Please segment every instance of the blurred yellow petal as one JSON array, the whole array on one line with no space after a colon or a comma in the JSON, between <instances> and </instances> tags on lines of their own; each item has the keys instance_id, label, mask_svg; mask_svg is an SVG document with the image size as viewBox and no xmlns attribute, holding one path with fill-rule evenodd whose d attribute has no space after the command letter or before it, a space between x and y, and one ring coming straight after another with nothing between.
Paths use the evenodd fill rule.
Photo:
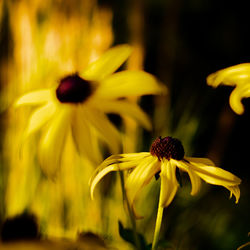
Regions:
<instances>
[{"instance_id":1,"label":"blurred yellow petal","mask_svg":"<svg viewBox=\"0 0 250 250\"><path fill-rule=\"evenodd\" d=\"M128 116L134 119L135 120L145 128L150 131L152 128L151 122L148 116L142 111L138 105L124 100L97 100L94 105L106 113L116 113L122 115Z\"/></svg>"},{"instance_id":2,"label":"blurred yellow petal","mask_svg":"<svg viewBox=\"0 0 250 250\"><path fill-rule=\"evenodd\" d=\"M133 211L135 211L134 206L134 202L138 194L143 187L148 184L155 174L160 171L160 163L156 157L149 156L149 157L144 158L140 161L138 165L132 172L128 177L125 185L127 193L128 198L132 207Z\"/></svg>"},{"instance_id":3,"label":"blurred yellow petal","mask_svg":"<svg viewBox=\"0 0 250 250\"><path fill-rule=\"evenodd\" d=\"M71 125L72 131L72 135L77 149L80 154L85 156L93 162L93 163L98 164L101 162L102 158L99 152L96 152L94 142L95 139L91 132L91 129L88 124L85 120L84 114L80 108L76 108L75 113L73 117Z\"/></svg>"},{"instance_id":4,"label":"blurred yellow petal","mask_svg":"<svg viewBox=\"0 0 250 250\"><path fill-rule=\"evenodd\" d=\"M120 149L120 135L118 131L115 127L108 119L105 114L96 109L87 108L83 108L84 114L85 114L82 118L89 122L97 131L100 137L101 138L106 142L110 149L114 154L118 153Z\"/></svg>"},{"instance_id":5,"label":"blurred yellow petal","mask_svg":"<svg viewBox=\"0 0 250 250\"><path fill-rule=\"evenodd\" d=\"M28 128L27 129L25 133L27 137L28 136L32 133L38 130L54 115L56 111L56 106L54 103L50 102L49 103L36 110L31 116L29 120Z\"/></svg>"},{"instance_id":6,"label":"blurred yellow petal","mask_svg":"<svg viewBox=\"0 0 250 250\"><path fill-rule=\"evenodd\" d=\"M166 88L161 85L157 82L156 78L150 74L142 71L123 71L114 74L106 78L102 81L94 94L98 97L102 98L113 99L124 97L133 96L137 96L155 94L163 94L166 92Z\"/></svg>"},{"instance_id":7,"label":"blurred yellow petal","mask_svg":"<svg viewBox=\"0 0 250 250\"><path fill-rule=\"evenodd\" d=\"M240 115L244 113L244 107L241 102L242 99L250 97L250 63L242 63L244 64L240 64L220 70L212 74L207 77L207 83L212 86L216 87L220 84L235 86L236 86L234 90L232 92L230 96L229 102L231 107L235 112L236 113Z\"/></svg>"},{"instance_id":8,"label":"blurred yellow petal","mask_svg":"<svg viewBox=\"0 0 250 250\"><path fill-rule=\"evenodd\" d=\"M125 45L119 45L114 47L110 49L105 53L98 59L89 65L81 74L81 76L85 79L90 80L99 81L103 79L117 70L127 59L131 53L132 49L129 45L123 44Z\"/></svg>"},{"instance_id":9,"label":"blurred yellow petal","mask_svg":"<svg viewBox=\"0 0 250 250\"><path fill-rule=\"evenodd\" d=\"M39 145L39 159L43 172L49 177L55 177L56 173L60 166L61 160L61 154L62 156L65 141L69 127L70 120L69 117L69 111L66 109L61 109L56 115L49 125L48 129L42 138Z\"/></svg>"},{"instance_id":10,"label":"blurred yellow petal","mask_svg":"<svg viewBox=\"0 0 250 250\"><path fill-rule=\"evenodd\" d=\"M169 160L163 159L161 165L161 174L160 172L161 180L161 186L160 195L161 195L160 199L161 203L160 206L165 207L167 207L172 201L175 196L176 193L179 185L176 179L176 165L174 164L172 164L171 160Z\"/></svg>"},{"instance_id":11,"label":"blurred yellow petal","mask_svg":"<svg viewBox=\"0 0 250 250\"><path fill-rule=\"evenodd\" d=\"M241 101L243 98L247 98L250 97L250 78L248 84L243 85L239 86L236 87L232 92L230 96L229 101L231 107L235 112L236 113L240 115L244 113L244 107Z\"/></svg>"},{"instance_id":12,"label":"blurred yellow petal","mask_svg":"<svg viewBox=\"0 0 250 250\"><path fill-rule=\"evenodd\" d=\"M211 86L216 87L221 84L233 86L243 84L250 79L250 63L242 63L244 64L240 64L223 69L211 74L207 77L207 84Z\"/></svg>"},{"instance_id":13,"label":"blurred yellow petal","mask_svg":"<svg viewBox=\"0 0 250 250\"><path fill-rule=\"evenodd\" d=\"M52 93L50 89L45 89L41 90L35 91L24 95L17 99L16 103L15 101L15 106L17 107L23 105L36 105L44 103L52 100Z\"/></svg>"}]
</instances>

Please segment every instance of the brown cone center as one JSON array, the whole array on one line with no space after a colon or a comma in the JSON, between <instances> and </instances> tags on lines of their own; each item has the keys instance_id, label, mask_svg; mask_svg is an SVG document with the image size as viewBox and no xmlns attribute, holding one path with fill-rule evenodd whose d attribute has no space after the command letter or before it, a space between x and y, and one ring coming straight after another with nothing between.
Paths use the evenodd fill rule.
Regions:
<instances>
[{"instance_id":1,"label":"brown cone center","mask_svg":"<svg viewBox=\"0 0 250 250\"><path fill-rule=\"evenodd\" d=\"M92 90L90 82L81 78L78 74L75 74L67 76L60 80L60 83L56 90L56 95L59 101L63 103L79 103L83 102L92 94Z\"/></svg>"},{"instance_id":2,"label":"brown cone center","mask_svg":"<svg viewBox=\"0 0 250 250\"><path fill-rule=\"evenodd\" d=\"M169 136L164 138L158 137L152 144L150 149L150 153L154 156L157 156L159 160L163 159L164 158L169 160L171 159L182 160L184 156L184 149L181 142L177 139Z\"/></svg>"}]
</instances>

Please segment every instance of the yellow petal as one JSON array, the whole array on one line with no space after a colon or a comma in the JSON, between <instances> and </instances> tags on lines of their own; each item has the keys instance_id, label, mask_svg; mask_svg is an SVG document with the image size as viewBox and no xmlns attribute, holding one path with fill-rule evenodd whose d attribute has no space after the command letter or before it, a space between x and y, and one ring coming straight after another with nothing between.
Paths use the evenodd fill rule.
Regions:
<instances>
[{"instance_id":1,"label":"yellow petal","mask_svg":"<svg viewBox=\"0 0 250 250\"><path fill-rule=\"evenodd\" d=\"M178 166L184 169L188 169L193 171L201 178L205 181L210 184L223 186L223 187L227 188L230 192L236 195L236 200L238 200L239 199L237 186L241 183L241 181L238 177L227 171L217 167L211 166L204 166L204 164L198 164L200 163L190 161L190 163L183 161L175 161Z\"/></svg>"},{"instance_id":2,"label":"yellow petal","mask_svg":"<svg viewBox=\"0 0 250 250\"><path fill-rule=\"evenodd\" d=\"M99 164L101 162L102 158L100 150L96 150L95 144L94 143L96 139L94 134L92 132L90 127L85 119L84 114L80 108L76 108L74 116L71 125L72 131L72 135L77 149L80 154L85 156L95 164Z\"/></svg>"},{"instance_id":3,"label":"yellow petal","mask_svg":"<svg viewBox=\"0 0 250 250\"><path fill-rule=\"evenodd\" d=\"M212 164L214 163L210 160L206 158L201 158L185 157L183 161L180 161L172 160L173 164L175 164L182 170L188 173L192 185L191 194L191 195L195 195L199 192L201 184L201 180L199 176L187 165L185 164L187 161L190 162L192 161L195 165L197 163L202 165ZM183 162L183 164L179 163L182 162Z\"/></svg>"},{"instance_id":4,"label":"yellow petal","mask_svg":"<svg viewBox=\"0 0 250 250\"><path fill-rule=\"evenodd\" d=\"M146 152L142 152L138 153L120 154L112 155L104 160L96 169L93 174L92 177L89 182L89 184L90 186L93 179L97 174L107 167L113 164L118 164L120 165L116 167L120 168L117 170L123 170L130 166L131 168L135 167L139 164L142 159L150 155L150 153Z\"/></svg>"},{"instance_id":5,"label":"yellow petal","mask_svg":"<svg viewBox=\"0 0 250 250\"><path fill-rule=\"evenodd\" d=\"M223 69L211 74L207 77L207 84L216 87L221 84L230 85L230 86L239 85L243 84L250 79L250 63L242 63L244 64L240 64Z\"/></svg>"},{"instance_id":6,"label":"yellow petal","mask_svg":"<svg viewBox=\"0 0 250 250\"><path fill-rule=\"evenodd\" d=\"M144 158L150 156L150 153L148 152L142 152L138 153L133 153L121 154L111 155L110 157L106 158L100 166L106 166L114 163L118 163L134 161L140 161Z\"/></svg>"},{"instance_id":7,"label":"yellow petal","mask_svg":"<svg viewBox=\"0 0 250 250\"><path fill-rule=\"evenodd\" d=\"M181 162L187 166L191 169L204 180L209 183L215 185L230 186L238 185L242 182L241 181L238 177L227 171L223 169L217 167L211 166L204 166L204 164L198 164L200 163L190 161L190 163L182 162L184 161L178 161Z\"/></svg>"},{"instance_id":8,"label":"yellow petal","mask_svg":"<svg viewBox=\"0 0 250 250\"><path fill-rule=\"evenodd\" d=\"M165 207L167 207L172 201L177 191L179 185L176 179L176 165L171 162L171 159L170 161L165 159L162 160L161 168L161 172L160 177L161 175L161 181L160 200L160 206Z\"/></svg>"},{"instance_id":9,"label":"yellow petal","mask_svg":"<svg viewBox=\"0 0 250 250\"><path fill-rule=\"evenodd\" d=\"M250 78L248 84L243 85L241 86L237 86L232 92L230 96L229 102L231 107L235 112L236 113L240 115L244 113L244 107L241 101L243 98L247 98L250 97Z\"/></svg>"},{"instance_id":10,"label":"yellow petal","mask_svg":"<svg viewBox=\"0 0 250 250\"><path fill-rule=\"evenodd\" d=\"M42 89L44 90L40 90L28 93L24 95L17 99L16 103L15 101L15 106L17 107L23 105L36 105L44 103L49 101L52 100L52 91L49 89Z\"/></svg>"},{"instance_id":11,"label":"yellow petal","mask_svg":"<svg viewBox=\"0 0 250 250\"><path fill-rule=\"evenodd\" d=\"M199 192L201 184L201 180L199 176L196 174L195 173L195 172L190 169L186 169L187 172L190 178L190 179L192 186L191 195L195 195Z\"/></svg>"},{"instance_id":12,"label":"yellow petal","mask_svg":"<svg viewBox=\"0 0 250 250\"><path fill-rule=\"evenodd\" d=\"M155 78L151 74L141 71L123 71L114 74L103 80L96 90L94 94L97 97L101 98L114 99L123 97L136 96L148 95L153 94L162 94L166 93L166 88L159 84Z\"/></svg>"},{"instance_id":13,"label":"yellow petal","mask_svg":"<svg viewBox=\"0 0 250 250\"><path fill-rule=\"evenodd\" d=\"M103 177L107 174L113 171L120 171L130 169L136 167L137 164L139 164L138 158L137 160L133 160L133 158L124 162L121 161L122 158L121 155L115 155L106 159L102 164L98 166L93 175L91 178L89 183L90 187L91 198L93 199L94 190L96 186Z\"/></svg>"},{"instance_id":14,"label":"yellow petal","mask_svg":"<svg viewBox=\"0 0 250 250\"><path fill-rule=\"evenodd\" d=\"M128 116L138 121L138 123L148 130L151 130L152 128L151 122L148 116L142 111L138 105L124 100L97 100L99 101L95 101L94 105L106 113L116 113L122 115Z\"/></svg>"},{"instance_id":15,"label":"yellow petal","mask_svg":"<svg viewBox=\"0 0 250 250\"><path fill-rule=\"evenodd\" d=\"M229 187L225 187L230 191L230 197L231 199L232 195L234 195L236 199L235 203L238 203L240 196L240 191L239 186L227 186Z\"/></svg>"},{"instance_id":16,"label":"yellow petal","mask_svg":"<svg viewBox=\"0 0 250 250\"><path fill-rule=\"evenodd\" d=\"M195 164L197 164L202 165L202 164L206 166L214 166L213 160L212 162L210 159L206 158L188 157L185 156L184 158L184 162L186 160Z\"/></svg>"},{"instance_id":17,"label":"yellow petal","mask_svg":"<svg viewBox=\"0 0 250 250\"><path fill-rule=\"evenodd\" d=\"M119 45L114 47L110 49L94 62L89 65L81 74L81 75L84 79L91 80L99 81L103 79L117 70L127 59L131 53L132 49L129 45L123 44L125 45Z\"/></svg>"},{"instance_id":18,"label":"yellow petal","mask_svg":"<svg viewBox=\"0 0 250 250\"><path fill-rule=\"evenodd\" d=\"M113 154L115 154L119 152L120 146L120 135L118 131L114 125L109 121L105 114L98 110L90 107L86 108L83 107L84 116L83 119L84 119L90 123L93 128L97 131L101 139L102 139L106 142Z\"/></svg>"},{"instance_id":19,"label":"yellow petal","mask_svg":"<svg viewBox=\"0 0 250 250\"><path fill-rule=\"evenodd\" d=\"M38 130L54 115L56 111L56 105L53 104L55 103L50 102L49 103L36 110L30 117L28 127L25 133L26 136L28 136L32 133Z\"/></svg>"},{"instance_id":20,"label":"yellow petal","mask_svg":"<svg viewBox=\"0 0 250 250\"><path fill-rule=\"evenodd\" d=\"M140 152L138 153L127 153L119 154L120 157L123 157L119 160L129 161L127 160L132 160L132 159L134 160L141 159L143 158L152 155L148 152ZM110 158L114 157L112 156L108 157Z\"/></svg>"},{"instance_id":21,"label":"yellow petal","mask_svg":"<svg viewBox=\"0 0 250 250\"><path fill-rule=\"evenodd\" d=\"M160 166L159 162L157 158L150 155L150 156L147 157L141 160L137 167L136 167L128 177L125 185L127 193L128 198L132 208L135 213L136 214L134 206L135 199L136 199L140 191L144 186L148 184L155 174L160 171Z\"/></svg>"},{"instance_id":22,"label":"yellow petal","mask_svg":"<svg viewBox=\"0 0 250 250\"><path fill-rule=\"evenodd\" d=\"M39 160L43 171L49 178L54 178L60 166L62 153L63 153L64 145L67 134L69 130L69 126L70 120L69 113L67 110L61 109L56 115L54 119L51 122L48 129L44 135L41 139L39 146Z\"/></svg>"},{"instance_id":23,"label":"yellow petal","mask_svg":"<svg viewBox=\"0 0 250 250\"><path fill-rule=\"evenodd\" d=\"M105 168L113 164L121 164L129 162L129 165L131 161L135 162L138 160L140 160L144 157L142 156L138 156L130 157L129 155L131 154L126 154L127 155L125 158L124 156L125 154L116 154L117 155L112 155L104 160L96 169L93 174L91 179L92 179L101 171ZM89 184L90 186L91 181L90 179ZM119 168L119 170L122 170L122 168ZM140 154L139 152L138 154ZM123 166L122 164L121 166ZM125 166L127 166L126 164Z\"/></svg>"}]
</instances>

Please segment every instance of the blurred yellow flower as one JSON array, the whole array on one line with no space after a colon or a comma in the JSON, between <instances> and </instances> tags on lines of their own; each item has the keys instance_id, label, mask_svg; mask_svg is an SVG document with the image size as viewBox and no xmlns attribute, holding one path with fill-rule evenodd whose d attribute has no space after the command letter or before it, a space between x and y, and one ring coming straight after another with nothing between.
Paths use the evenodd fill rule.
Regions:
<instances>
[{"instance_id":1,"label":"blurred yellow flower","mask_svg":"<svg viewBox=\"0 0 250 250\"><path fill-rule=\"evenodd\" d=\"M196 158L184 156L184 148L179 140L171 137L166 137L164 138L158 137L151 146L150 152L146 152L114 155L107 158L96 170L90 182L90 188L92 199L93 197L94 189L98 182L107 174L112 171L116 171L133 169L127 179L125 186L128 198L128 199L134 212L134 203L141 189L150 182L152 178L160 173L161 182L160 199L160 207L167 207L172 201L177 191L179 185L176 176L176 167L183 171L187 172L190 178L192 186L191 195L195 195L200 190L201 180L202 179L210 184L223 186L231 192L230 197L234 194L237 204L240 196L240 190L238 186L241 182L239 178L229 172L215 166L211 160L204 158Z\"/></svg>"},{"instance_id":2,"label":"blurred yellow flower","mask_svg":"<svg viewBox=\"0 0 250 250\"><path fill-rule=\"evenodd\" d=\"M207 77L207 84L216 87L221 84L232 86L235 86L235 88L232 92L230 96L229 102L232 109L239 115L244 113L244 108L241 102L242 99L250 97L250 63L242 63L244 64L240 64L223 69L211 74Z\"/></svg>"},{"instance_id":3,"label":"blurred yellow flower","mask_svg":"<svg viewBox=\"0 0 250 250\"><path fill-rule=\"evenodd\" d=\"M99 138L107 144L112 153L118 153L120 145L120 135L117 129L109 120L105 113L116 113L122 116L129 116L135 120L147 129L151 129L151 124L147 115L141 110L137 104L131 103L124 98L131 96L138 96L150 94L159 94L164 92L165 88L159 84L153 76L143 71L133 71L127 70L114 73L124 62L131 53L131 47L128 45L119 45L109 50L93 63L89 64L83 72L72 74L61 79L59 85L48 89L44 89L28 93L18 99L15 104L16 108L22 105L39 105L29 119L28 125L24 137L26 138L35 132L41 130L42 134L39 146L38 155L42 170L49 176L54 176L57 170L60 165L61 155L64 149L65 140L68 134L72 135L77 149L81 153L94 162L98 162L96 155L97 154L96 145L93 139L93 134L97 134Z\"/></svg>"}]
</instances>

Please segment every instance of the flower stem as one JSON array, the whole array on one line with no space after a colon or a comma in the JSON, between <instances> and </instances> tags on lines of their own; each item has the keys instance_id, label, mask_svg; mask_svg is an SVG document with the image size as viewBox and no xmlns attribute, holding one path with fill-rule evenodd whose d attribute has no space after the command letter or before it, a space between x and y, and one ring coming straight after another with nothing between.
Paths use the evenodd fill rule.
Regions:
<instances>
[{"instance_id":1,"label":"flower stem","mask_svg":"<svg viewBox=\"0 0 250 250\"><path fill-rule=\"evenodd\" d=\"M124 183L124 179L123 172L119 171L120 175L121 185L122 188L123 198L125 200L129 215L132 226L134 239L135 243L137 249L141 249L141 246L136 229L136 222L132 211L130 206L126 192Z\"/></svg>"},{"instance_id":2,"label":"flower stem","mask_svg":"<svg viewBox=\"0 0 250 250\"><path fill-rule=\"evenodd\" d=\"M162 206L161 205L162 195L160 190L160 199L159 199L157 215L155 229L153 241L152 246L152 250L156 250L157 244L159 240L159 236L161 227L162 220L164 207Z\"/></svg>"}]
</instances>

